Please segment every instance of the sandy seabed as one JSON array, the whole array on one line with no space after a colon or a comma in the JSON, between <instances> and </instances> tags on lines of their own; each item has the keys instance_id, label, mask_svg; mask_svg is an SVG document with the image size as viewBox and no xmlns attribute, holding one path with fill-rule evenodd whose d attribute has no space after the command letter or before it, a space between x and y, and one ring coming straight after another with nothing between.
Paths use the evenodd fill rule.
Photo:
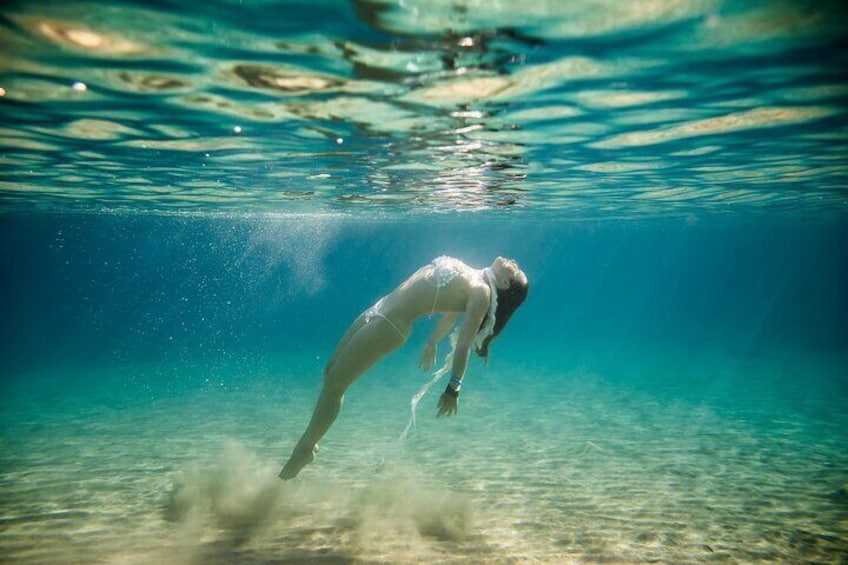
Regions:
<instances>
[{"instance_id":1,"label":"sandy seabed","mask_svg":"<svg viewBox=\"0 0 848 565\"><path fill-rule=\"evenodd\" d=\"M290 483L275 477L310 415L318 379L287 376L254 379L247 387L210 386L176 395L103 387L64 393L10 392L3 403L0 489L0 561L12 563L637 563L846 563L848 553L848 420L844 406L784 403L774 398L693 400L698 395L657 394L582 371L545 375L514 367L468 384L458 418L434 419L435 392L423 399L415 431L404 441L397 440L409 417L408 399L424 379L399 383L392 369L379 367L349 390L343 413L322 444L318 459Z\"/></svg>"}]
</instances>

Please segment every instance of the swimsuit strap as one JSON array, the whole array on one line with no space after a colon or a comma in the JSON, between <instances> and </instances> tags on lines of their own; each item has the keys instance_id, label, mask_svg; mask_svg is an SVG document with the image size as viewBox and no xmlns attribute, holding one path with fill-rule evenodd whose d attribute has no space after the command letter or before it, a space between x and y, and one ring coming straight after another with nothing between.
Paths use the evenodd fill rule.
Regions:
<instances>
[{"instance_id":1,"label":"swimsuit strap","mask_svg":"<svg viewBox=\"0 0 848 565\"><path fill-rule=\"evenodd\" d=\"M391 319L384 315L378 312L374 312L373 316L379 317L388 323L398 334L405 343L407 337Z\"/></svg>"},{"instance_id":2,"label":"swimsuit strap","mask_svg":"<svg viewBox=\"0 0 848 565\"><path fill-rule=\"evenodd\" d=\"M439 294L440 287L437 285L435 290L433 302L431 309L430 315L432 316L434 314L437 301Z\"/></svg>"}]
</instances>

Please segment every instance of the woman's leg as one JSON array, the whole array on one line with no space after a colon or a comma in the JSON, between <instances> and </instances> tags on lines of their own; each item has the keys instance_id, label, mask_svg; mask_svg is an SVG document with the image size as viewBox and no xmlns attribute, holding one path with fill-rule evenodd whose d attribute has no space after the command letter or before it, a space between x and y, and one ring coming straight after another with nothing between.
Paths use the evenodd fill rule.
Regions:
<instances>
[{"instance_id":1,"label":"woman's leg","mask_svg":"<svg viewBox=\"0 0 848 565\"><path fill-rule=\"evenodd\" d=\"M279 475L282 479L290 479L296 476L302 468L313 460L317 447L317 443L324 435L338 416L343 402L343 396L349 385L370 368L382 357L401 346L404 341L396 329L381 317L375 317L366 323L361 316L343 338L324 371L324 383L309 425L294 449L291 456Z\"/></svg>"}]
</instances>

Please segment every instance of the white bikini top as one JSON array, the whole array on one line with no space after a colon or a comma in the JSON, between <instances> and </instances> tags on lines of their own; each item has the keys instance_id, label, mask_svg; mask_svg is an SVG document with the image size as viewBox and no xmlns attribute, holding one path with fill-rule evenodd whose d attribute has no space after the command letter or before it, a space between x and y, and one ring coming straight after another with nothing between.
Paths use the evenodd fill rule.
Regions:
<instances>
[{"instance_id":1,"label":"white bikini top","mask_svg":"<svg viewBox=\"0 0 848 565\"><path fill-rule=\"evenodd\" d=\"M465 269L470 268L458 259L447 256L439 256L430 263L434 268L436 287L433 303L431 309L431 315L434 313L440 290L445 287ZM495 314L497 310L497 291L495 278L491 269L487 267L484 271L490 290L490 302L485 325L480 330L475 338L475 345L479 348L487 337L492 334L495 321Z\"/></svg>"},{"instance_id":2,"label":"white bikini top","mask_svg":"<svg viewBox=\"0 0 848 565\"><path fill-rule=\"evenodd\" d=\"M436 278L437 290L446 287L453 279L461 274L463 268L468 268L463 262L455 258L447 256L439 256L430 263L434 268L434 273Z\"/></svg>"}]
</instances>

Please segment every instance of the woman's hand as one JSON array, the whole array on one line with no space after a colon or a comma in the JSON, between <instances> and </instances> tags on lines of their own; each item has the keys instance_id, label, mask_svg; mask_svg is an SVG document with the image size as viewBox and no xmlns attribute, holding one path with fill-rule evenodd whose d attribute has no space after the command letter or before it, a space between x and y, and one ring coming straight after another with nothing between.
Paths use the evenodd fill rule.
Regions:
<instances>
[{"instance_id":1,"label":"woman's hand","mask_svg":"<svg viewBox=\"0 0 848 565\"><path fill-rule=\"evenodd\" d=\"M437 417L450 416L456 413L458 409L458 396L451 395L446 392L443 392L439 399Z\"/></svg>"},{"instance_id":2,"label":"woman's hand","mask_svg":"<svg viewBox=\"0 0 848 565\"><path fill-rule=\"evenodd\" d=\"M436 359L437 354L437 350L436 345L432 345L428 342L425 346L423 350L419 361L419 365L423 370L428 371L434 366Z\"/></svg>"}]
</instances>

